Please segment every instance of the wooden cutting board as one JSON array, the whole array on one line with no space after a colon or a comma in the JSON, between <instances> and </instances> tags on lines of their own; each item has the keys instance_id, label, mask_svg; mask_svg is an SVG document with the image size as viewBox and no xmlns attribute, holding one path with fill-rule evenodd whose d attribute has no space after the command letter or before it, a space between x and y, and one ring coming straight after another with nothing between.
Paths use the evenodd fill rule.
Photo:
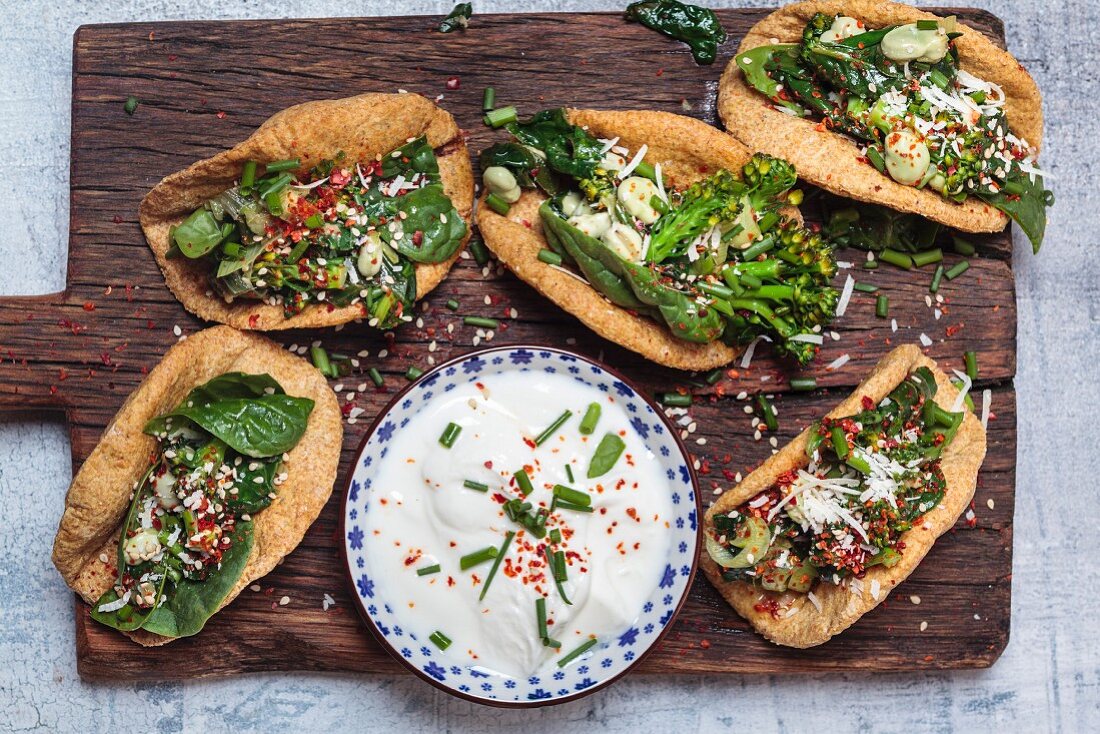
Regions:
<instances>
[{"instance_id":1,"label":"wooden cutting board","mask_svg":"<svg viewBox=\"0 0 1100 734\"><path fill-rule=\"evenodd\" d=\"M654 109L689 114L715 124L716 81L742 35L766 10L731 10L718 13L731 36L714 67L696 66L683 46L612 14L476 15L467 32L439 35L432 17L128 24L81 27L74 37L70 238L67 290L59 294L0 300L0 410L65 412L71 424L74 469L87 457L109 419L178 336L203 328L168 292L136 221L139 200L160 178L238 142L272 113L300 101L401 88L435 98L469 131L472 152L502 137L480 125L482 88L495 85L498 104L516 104L523 114L553 106ZM246 591L200 635L160 648L143 649L89 619L86 606L75 602L79 674L88 679L159 679L274 670L401 672L361 624L347 593L338 526L344 471L372 416L402 384L408 364L427 368L433 338L438 362L471 350L475 331L442 305L453 297L463 305L459 312L503 319L493 344L530 342L565 345L604 359L651 391L694 385L704 399L692 410L699 427L688 442L700 462L704 499L770 454L767 437L757 442L739 393L775 392L783 443L840 399L892 345L931 337L927 353L947 368L961 368L964 350L978 351L982 386L993 390L988 456L979 478L975 514L940 541L909 581L844 635L814 650L792 651L768 644L725 606L700 574L672 633L641 668L652 673L723 673L985 667L995 661L1008 642L1016 443L1016 317L1010 236L973 237L981 252L965 275L943 285L942 319L926 303L931 271L851 270L889 295L898 330L874 316L873 297L857 293L809 373L828 389L809 395L786 395L791 370L762 347L749 369L736 369L713 388L687 374L659 368L598 338L506 272L483 273L471 260L461 260L447 281L427 299L422 326L410 324L389 337L360 324L337 331L275 333L285 346L321 339L330 352L389 351L387 359L363 359L385 373L385 388L360 394L353 401L367 412L346 429L341 479L329 503L298 549L254 591ZM958 10L965 21L999 40L1004 37L1001 21L980 10ZM62 514L62 497L34 497L50 513ZM122 110L129 94L142 100L133 117ZM824 367L844 353L852 360L834 373ZM840 260L861 262L863 252L840 252ZM340 381L350 388L367 379L355 376ZM325 593L336 605L322 610Z\"/></svg>"}]
</instances>

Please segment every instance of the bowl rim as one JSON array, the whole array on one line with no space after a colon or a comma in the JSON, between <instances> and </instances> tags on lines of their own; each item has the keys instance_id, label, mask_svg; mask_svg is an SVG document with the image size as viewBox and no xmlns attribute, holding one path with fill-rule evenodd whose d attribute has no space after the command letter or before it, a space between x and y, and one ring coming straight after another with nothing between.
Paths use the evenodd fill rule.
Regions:
<instances>
[{"instance_id":1,"label":"bowl rim","mask_svg":"<svg viewBox=\"0 0 1100 734\"><path fill-rule=\"evenodd\" d=\"M663 642L678 618L690 594L698 570L703 528L699 481L692 457L679 432L658 403L618 370L602 361L568 349L525 342L514 344L490 346L470 351L441 363L397 391L376 415L354 450L355 460L346 471L339 523L341 544L341 557L350 594L359 615L379 645L395 660L414 675L436 688L461 699L479 704L508 709L538 708L579 700L611 685L634 670ZM506 701L488 698L457 690L430 676L400 654L394 646L381 632L368 612L356 589L347 548L347 508L352 484L363 450L382 422L402 399L422 382L457 364L492 353L511 351L518 349L558 353L594 365L630 387L656 414L677 446L688 470L696 514L695 547L686 584L671 616L651 644L622 670L614 675L581 691L560 697L522 701Z\"/></svg>"}]
</instances>

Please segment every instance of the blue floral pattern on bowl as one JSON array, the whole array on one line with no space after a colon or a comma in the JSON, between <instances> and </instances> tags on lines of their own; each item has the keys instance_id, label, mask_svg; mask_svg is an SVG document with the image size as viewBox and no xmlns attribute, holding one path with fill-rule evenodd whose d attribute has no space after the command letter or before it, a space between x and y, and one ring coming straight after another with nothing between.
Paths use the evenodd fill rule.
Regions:
<instances>
[{"instance_id":1,"label":"blue floral pattern on bowl","mask_svg":"<svg viewBox=\"0 0 1100 734\"><path fill-rule=\"evenodd\" d=\"M507 705L546 705L574 698L609 683L632 667L659 638L687 593L698 543L696 497L687 458L671 430L666 430L663 416L629 385L600 366L576 355L545 348L504 347L480 351L439 367L408 388L408 392L384 414L378 416L354 463L344 507L344 546L353 593L376 634L396 658L440 686L466 698ZM403 627L396 606L389 603L384 586L376 584L364 546L364 525L372 503L374 467L383 456L397 426L405 423L435 396L488 375L516 371L536 373L561 373L616 396L634 417L631 423L651 453L661 461L676 498L670 531L672 535L668 559L656 587L630 627L605 640L563 670L547 669L524 679L491 673L457 661Z\"/></svg>"}]
</instances>

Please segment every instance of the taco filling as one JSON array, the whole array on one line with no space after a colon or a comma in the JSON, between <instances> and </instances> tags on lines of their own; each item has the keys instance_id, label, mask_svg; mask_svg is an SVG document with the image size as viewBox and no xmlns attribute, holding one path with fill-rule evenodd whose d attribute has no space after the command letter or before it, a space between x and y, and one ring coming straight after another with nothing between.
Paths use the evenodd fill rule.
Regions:
<instances>
[{"instance_id":1,"label":"taco filling","mask_svg":"<svg viewBox=\"0 0 1100 734\"><path fill-rule=\"evenodd\" d=\"M674 336L687 342L742 344L761 336L774 342L779 352L805 363L814 357L822 328L834 319L838 293L829 284L837 268L830 243L786 215L782 208L801 202L793 166L782 160L757 154L739 171L719 170L682 189L663 177L660 164L646 161L647 145L630 151L616 139L598 139L568 121L565 110L555 108L506 125L516 141L493 145L480 155L489 207L503 216L526 189L539 189L549 197L538 210L549 250L539 254L548 267L564 267L618 306L666 325Z\"/></svg>"},{"instance_id":2,"label":"taco filling","mask_svg":"<svg viewBox=\"0 0 1100 734\"><path fill-rule=\"evenodd\" d=\"M409 319L417 291L415 263L442 263L453 256L466 236L466 224L444 192L436 155L422 136L393 151L372 160L346 161L342 153L299 176L299 160L276 161L262 166L251 160L245 164L238 184L208 201L169 232L173 248L168 255L200 260L209 268L214 290L229 303L241 297L281 306L288 318L314 303L332 308L360 304L371 325L385 330Z\"/></svg>"},{"instance_id":3,"label":"taco filling","mask_svg":"<svg viewBox=\"0 0 1100 734\"><path fill-rule=\"evenodd\" d=\"M131 504L121 529L117 554L118 579L93 605L91 616L101 623L123 631L144 630L170 638L196 634L227 597L242 574L253 547L253 517L270 505L286 477L284 462L305 431L315 401L288 395L270 375L234 372L221 375L192 390L176 409L150 420L143 430L158 441L143 477L133 486Z\"/></svg>"},{"instance_id":4,"label":"taco filling","mask_svg":"<svg viewBox=\"0 0 1100 734\"><path fill-rule=\"evenodd\" d=\"M1043 188L1043 172L1036 167L1037 149L1010 131L1005 110L1006 96L1000 86L961 69L954 41L958 36L954 17L871 29L855 18L817 13L804 29L801 43L764 45L735 56L748 84L771 100L776 110L796 116L820 120L823 127L856 140L865 162L902 185L930 189L957 203L975 196L1015 220L1038 251L1045 231L1047 207L1053 205L1053 193Z\"/></svg>"},{"instance_id":5,"label":"taco filling","mask_svg":"<svg viewBox=\"0 0 1100 734\"><path fill-rule=\"evenodd\" d=\"M708 554L722 569L723 580L749 582L767 591L810 593L816 583L840 584L847 579L860 579L870 567L893 567L906 551L902 535L942 501L947 487L939 460L963 422L962 394L950 411L934 401L938 386L930 369L920 366L876 406L869 397L863 397L863 411L847 417L822 419L811 428L806 451L810 462L805 469L794 469L781 474L773 485L728 513L715 515L705 537ZM762 610L777 613L778 606Z\"/></svg>"}]
</instances>

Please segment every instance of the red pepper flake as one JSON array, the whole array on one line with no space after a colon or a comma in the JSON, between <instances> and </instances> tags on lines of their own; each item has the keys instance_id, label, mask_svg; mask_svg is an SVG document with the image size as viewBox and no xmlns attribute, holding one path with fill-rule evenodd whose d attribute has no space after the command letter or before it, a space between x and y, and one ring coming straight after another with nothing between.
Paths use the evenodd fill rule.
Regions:
<instances>
[{"instance_id":1,"label":"red pepper flake","mask_svg":"<svg viewBox=\"0 0 1100 734\"><path fill-rule=\"evenodd\" d=\"M223 111L218 111L215 116L219 119L225 119L226 115L227 114Z\"/></svg>"},{"instance_id":2,"label":"red pepper flake","mask_svg":"<svg viewBox=\"0 0 1100 734\"><path fill-rule=\"evenodd\" d=\"M446 88L449 90L456 90L460 88L460 79L456 76L451 76L446 81Z\"/></svg>"},{"instance_id":3,"label":"red pepper flake","mask_svg":"<svg viewBox=\"0 0 1100 734\"><path fill-rule=\"evenodd\" d=\"M94 303L90 301L86 301L82 306L84 311L89 312L93 311L97 308Z\"/></svg>"},{"instance_id":4,"label":"red pepper flake","mask_svg":"<svg viewBox=\"0 0 1100 734\"><path fill-rule=\"evenodd\" d=\"M250 329L256 329L258 324L259 317L259 313L254 313L249 316L248 322Z\"/></svg>"}]
</instances>

